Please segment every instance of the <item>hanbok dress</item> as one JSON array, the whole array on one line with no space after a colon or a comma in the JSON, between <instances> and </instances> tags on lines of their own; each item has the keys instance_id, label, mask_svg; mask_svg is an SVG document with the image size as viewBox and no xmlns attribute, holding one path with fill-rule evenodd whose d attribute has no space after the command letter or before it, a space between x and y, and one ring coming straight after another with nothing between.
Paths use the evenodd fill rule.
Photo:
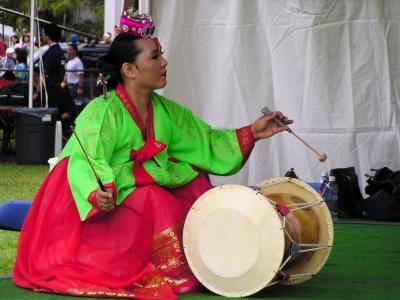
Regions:
<instances>
[{"instance_id":1,"label":"hanbok dress","mask_svg":"<svg viewBox=\"0 0 400 300\"><path fill-rule=\"evenodd\" d=\"M58 293L79 296L148 299L175 299L179 293L193 291L199 286L186 261L182 244L182 230L187 213L194 202L212 186L200 171L211 174L228 175L237 172L243 166L254 146L254 138L250 126L228 130L214 129L181 105L152 91L148 109L148 125L143 124L133 103L123 86L119 85L115 90L109 91L107 99L99 97L91 101L76 120L76 132L96 172L106 187L113 189L116 206L111 212L101 212L96 203L95 192L99 187L95 177L76 138L72 136L61 153L58 163L45 179L34 199L21 231L13 274L15 285L37 291Z\"/></svg>"}]
</instances>

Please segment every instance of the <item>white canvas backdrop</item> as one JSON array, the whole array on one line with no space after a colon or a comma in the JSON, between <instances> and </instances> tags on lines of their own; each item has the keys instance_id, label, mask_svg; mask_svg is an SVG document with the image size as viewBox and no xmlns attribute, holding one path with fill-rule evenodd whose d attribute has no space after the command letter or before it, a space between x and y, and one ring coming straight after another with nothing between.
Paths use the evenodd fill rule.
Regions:
<instances>
[{"instance_id":1,"label":"white canvas backdrop","mask_svg":"<svg viewBox=\"0 0 400 300\"><path fill-rule=\"evenodd\" d=\"M328 155L327 163L320 163L315 155L287 133L258 142L248 162L238 174L230 177L212 177L213 183L255 184L266 178L282 175L293 166L301 178L307 181L317 181L321 171L327 171L332 168L355 166L360 178L360 184L365 182L363 175L372 167L388 166L400 170L399 149L400 40L400 1L366 0L353 1L309 0L153 0L151 10L157 24L157 32L168 59L168 85L161 93L188 107L214 127L233 128L247 125L260 115L260 110L266 105L275 110L280 110L296 121L292 128L303 138Z\"/></svg>"}]
</instances>

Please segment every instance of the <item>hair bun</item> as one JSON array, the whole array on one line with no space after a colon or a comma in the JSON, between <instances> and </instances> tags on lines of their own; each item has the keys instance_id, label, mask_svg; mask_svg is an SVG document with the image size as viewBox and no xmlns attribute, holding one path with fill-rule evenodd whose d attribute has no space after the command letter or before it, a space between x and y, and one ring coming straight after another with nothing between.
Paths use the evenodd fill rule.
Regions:
<instances>
[{"instance_id":1,"label":"hair bun","mask_svg":"<svg viewBox=\"0 0 400 300\"><path fill-rule=\"evenodd\" d=\"M115 89L120 81L120 72L115 66L109 59L109 56L106 54L98 59L97 66L99 70L99 72L103 74L107 79L107 88L111 89Z\"/></svg>"},{"instance_id":2,"label":"hair bun","mask_svg":"<svg viewBox=\"0 0 400 300\"><path fill-rule=\"evenodd\" d=\"M97 63L97 67L103 71L105 71L115 69L115 67L110 60L108 54L105 54L98 59Z\"/></svg>"}]
</instances>

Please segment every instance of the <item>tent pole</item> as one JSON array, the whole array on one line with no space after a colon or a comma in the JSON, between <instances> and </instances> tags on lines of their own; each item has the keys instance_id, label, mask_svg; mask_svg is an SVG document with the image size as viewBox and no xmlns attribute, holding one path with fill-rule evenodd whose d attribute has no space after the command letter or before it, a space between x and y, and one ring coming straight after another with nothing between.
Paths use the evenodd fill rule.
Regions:
<instances>
[{"instance_id":1,"label":"tent pole","mask_svg":"<svg viewBox=\"0 0 400 300\"><path fill-rule=\"evenodd\" d=\"M148 14L152 13L150 11L150 0L139 0L139 13L141 14L145 13Z\"/></svg>"},{"instance_id":2,"label":"tent pole","mask_svg":"<svg viewBox=\"0 0 400 300\"><path fill-rule=\"evenodd\" d=\"M30 49L29 58L30 56L29 63L29 100L28 104L29 108L33 108L33 80L34 58L33 60L34 54L34 49L35 25L36 5L36 0L31 0L31 8L30 29L30 37L31 35L30 42Z\"/></svg>"}]
</instances>

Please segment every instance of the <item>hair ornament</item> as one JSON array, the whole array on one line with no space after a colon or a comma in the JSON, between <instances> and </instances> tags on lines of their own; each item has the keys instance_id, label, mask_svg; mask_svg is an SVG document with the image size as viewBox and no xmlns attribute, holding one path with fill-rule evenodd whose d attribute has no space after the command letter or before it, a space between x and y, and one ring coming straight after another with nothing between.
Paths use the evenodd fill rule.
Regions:
<instances>
[{"instance_id":1,"label":"hair ornament","mask_svg":"<svg viewBox=\"0 0 400 300\"><path fill-rule=\"evenodd\" d=\"M119 26L116 26L116 29L121 32L144 38L152 36L155 30L155 25L153 21L151 16L147 14L140 14L136 11L131 8L127 9L129 10L124 11L120 18L120 22Z\"/></svg>"}]
</instances>

